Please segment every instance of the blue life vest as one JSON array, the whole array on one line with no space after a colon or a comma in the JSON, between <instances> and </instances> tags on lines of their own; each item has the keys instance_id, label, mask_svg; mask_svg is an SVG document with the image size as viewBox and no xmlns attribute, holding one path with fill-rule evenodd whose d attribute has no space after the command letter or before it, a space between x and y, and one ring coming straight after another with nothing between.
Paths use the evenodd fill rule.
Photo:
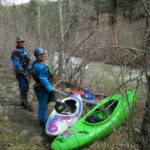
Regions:
<instances>
[{"instance_id":1,"label":"blue life vest","mask_svg":"<svg viewBox=\"0 0 150 150\"><path fill-rule=\"evenodd\" d=\"M47 92L51 92L52 90L52 84L50 82L51 74L48 67L44 64L39 62L40 61L34 61L33 63L30 71L33 77L33 78L36 82L38 86L42 89L42 86Z\"/></svg>"},{"instance_id":2,"label":"blue life vest","mask_svg":"<svg viewBox=\"0 0 150 150\"><path fill-rule=\"evenodd\" d=\"M13 50L11 57L11 63L12 63L14 68L17 74L18 71L18 73L23 71L27 71L30 67L30 58L25 49L24 48L20 48L16 47L17 48Z\"/></svg>"}]
</instances>

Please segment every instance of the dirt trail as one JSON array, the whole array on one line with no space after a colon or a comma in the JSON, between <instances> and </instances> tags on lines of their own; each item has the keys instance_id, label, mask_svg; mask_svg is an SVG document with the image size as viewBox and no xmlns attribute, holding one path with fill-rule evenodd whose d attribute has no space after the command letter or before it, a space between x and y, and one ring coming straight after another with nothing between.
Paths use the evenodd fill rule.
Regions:
<instances>
[{"instance_id":1,"label":"dirt trail","mask_svg":"<svg viewBox=\"0 0 150 150\"><path fill-rule=\"evenodd\" d=\"M0 149L7 150L25 150L29 149L36 150L44 150L49 149L49 144L52 140L45 135L41 129L38 122L37 111L37 102L32 88L32 84L31 83L28 98L29 102L31 103L34 109L34 112L30 112L21 108L20 104L19 93L17 82L14 77L10 78L9 77L7 78L8 75L4 76L3 74L4 70L1 66L0 69L0 119ZM52 109L49 105L48 115Z\"/></svg>"}]
</instances>

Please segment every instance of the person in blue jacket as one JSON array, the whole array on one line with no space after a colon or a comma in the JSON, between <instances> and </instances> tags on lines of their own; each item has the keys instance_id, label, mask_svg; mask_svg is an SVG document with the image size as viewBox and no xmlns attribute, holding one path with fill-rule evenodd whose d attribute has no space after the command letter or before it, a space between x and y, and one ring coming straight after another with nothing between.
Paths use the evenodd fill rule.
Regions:
<instances>
[{"instance_id":1,"label":"person in blue jacket","mask_svg":"<svg viewBox=\"0 0 150 150\"><path fill-rule=\"evenodd\" d=\"M34 88L35 94L37 98L38 102L38 117L40 124L42 128L45 128L46 123L47 119L47 108L49 101L55 101L54 95L53 88L52 84L50 80L52 78L52 74L49 70L48 66L45 65L45 61L46 59L45 54L45 50L43 48L39 47L34 49L34 57L35 55L36 59L33 63L31 69L31 73L36 83L35 82Z\"/></svg>"},{"instance_id":2,"label":"person in blue jacket","mask_svg":"<svg viewBox=\"0 0 150 150\"><path fill-rule=\"evenodd\" d=\"M45 51L43 48L39 47L34 49L34 57L35 55L36 59L33 63L30 71L36 83L34 84L34 88L35 94L37 98L38 102L38 117L40 124L43 129L45 129L46 121L47 123L47 110L48 104L50 101L56 103L55 105L55 109L56 111L61 112L66 109L66 105L65 104L61 102L57 102L55 98L54 90L51 81L53 76L51 71L49 70L48 66L45 65L46 56L45 55Z\"/></svg>"},{"instance_id":3,"label":"person in blue jacket","mask_svg":"<svg viewBox=\"0 0 150 150\"><path fill-rule=\"evenodd\" d=\"M22 38L24 37L18 36L16 40L16 44L17 44L15 49L13 51L11 55L11 62L13 66L14 71L19 84L20 96L21 102L21 106L25 109L30 110L28 111L33 111L32 106L28 103L27 98L27 96L29 88L29 83L28 79L29 75L30 59L30 58L26 51L24 45L25 47L25 40Z\"/></svg>"}]
</instances>

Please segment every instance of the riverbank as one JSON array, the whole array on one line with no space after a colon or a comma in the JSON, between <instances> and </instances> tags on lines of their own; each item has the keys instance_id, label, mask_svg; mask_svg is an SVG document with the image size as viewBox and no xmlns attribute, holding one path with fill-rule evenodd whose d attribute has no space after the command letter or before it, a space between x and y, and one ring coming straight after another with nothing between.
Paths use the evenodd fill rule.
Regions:
<instances>
[{"instance_id":1,"label":"riverbank","mask_svg":"<svg viewBox=\"0 0 150 150\"><path fill-rule=\"evenodd\" d=\"M0 76L0 134L0 149L9 150L48 150L52 139L47 139L42 133L38 123L37 116L37 104L35 96L33 90L32 85L32 81L31 81L29 93L29 102L33 105L34 111L33 113L27 111L21 108L19 104L20 100L19 99L19 95L17 83L16 79L12 74L10 79L8 75L3 76L4 69L5 68L1 67ZM137 84L135 80L130 80L139 76L140 70L130 68L126 67L127 68L96 63L90 62L86 70L86 76L84 80L84 85L90 85L89 88L94 91L101 92L109 95L114 94L118 92L117 87L125 82L129 80L130 82L127 84L128 88L135 88ZM135 142L137 141L143 114L144 106L146 98L146 91L142 82L138 89L138 99L137 103L136 108L133 114L123 125L118 128L120 129L114 129L114 132L104 139L103 140L99 140L94 143L87 148L84 148L90 150L94 149L111 150L120 150L124 149L137 150L137 146ZM52 110L53 106L50 103L49 108L49 114ZM143 78L143 84L145 81L144 76ZM88 111L89 108L84 107Z\"/></svg>"}]
</instances>

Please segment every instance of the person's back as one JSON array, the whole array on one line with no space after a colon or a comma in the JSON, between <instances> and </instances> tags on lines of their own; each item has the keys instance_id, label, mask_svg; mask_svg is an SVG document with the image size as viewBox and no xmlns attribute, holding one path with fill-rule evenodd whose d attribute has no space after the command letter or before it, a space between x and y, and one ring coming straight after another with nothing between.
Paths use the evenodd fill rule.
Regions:
<instances>
[{"instance_id":1,"label":"person's back","mask_svg":"<svg viewBox=\"0 0 150 150\"><path fill-rule=\"evenodd\" d=\"M16 47L13 51L11 56L11 60L14 68L14 70L16 74L20 73L21 74L26 72L27 74L28 72L30 62L30 58L27 54L26 50L24 48L17 46Z\"/></svg>"}]
</instances>

